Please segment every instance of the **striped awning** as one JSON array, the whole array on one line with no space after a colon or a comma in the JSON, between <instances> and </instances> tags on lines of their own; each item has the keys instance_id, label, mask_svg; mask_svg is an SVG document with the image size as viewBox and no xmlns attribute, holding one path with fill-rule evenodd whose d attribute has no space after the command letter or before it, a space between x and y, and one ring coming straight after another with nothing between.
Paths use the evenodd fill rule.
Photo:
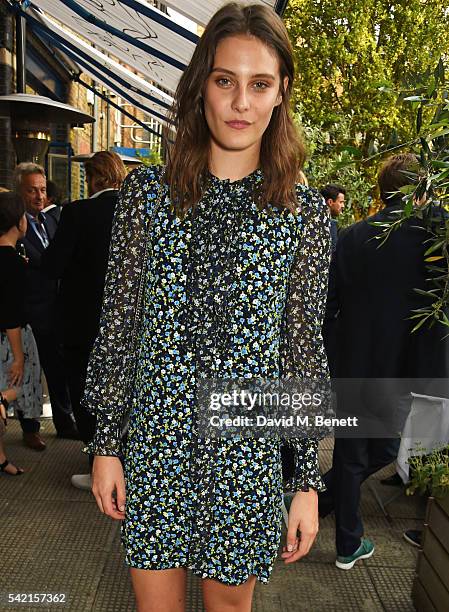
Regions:
<instances>
[{"instance_id":1,"label":"striped awning","mask_svg":"<svg viewBox=\"0 0 449 612\"><path fill-rule=\"evenodd\" d=\"M228 0L164 0L165 5L186 19L184 24L173 14L165 14L144 0L33 0L30 6L41 10L44 18L56 20L87 41L97 49L123 62L132 69L137 71L146 79L169 92L174 92L181 73L190 60L198 39L197 25L204 26L210 18ZM285 0L254 0L275 8L286 4Z\"/></svg>"},{"instance_id":2,"label":"striped awning","mask_svg":"<svg viewBox=\"0 0 449 612\"><path fill-rule=\"evenodd\" d=\"M201 27L205 26L210 17L229 0L162 0L168 10L168 14L159 10L145 0L31 0L10 0L22 10L30 28L49 44L59 49L77 65L79 69L134 106L163 122L182 72L190 60L199 38ZM288 0L252 0L272 7L281 13Z\"/></svg>"}]
</instances>

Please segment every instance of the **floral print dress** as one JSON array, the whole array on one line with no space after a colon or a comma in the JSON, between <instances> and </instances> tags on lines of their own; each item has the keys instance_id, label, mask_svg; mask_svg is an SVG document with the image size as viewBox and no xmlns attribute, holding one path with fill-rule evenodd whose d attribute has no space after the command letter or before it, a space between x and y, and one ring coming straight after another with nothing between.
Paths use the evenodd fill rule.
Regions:
<instances>
[{"instance_id":1,"label":"floral print dress","mask_svg":"<svg viewBox=\"0 0 449 612\"><path fill-rule=\"evenodd\" d=\"M102 366L106 373L108 356L108 300L116 299L114 261L124 257L118 227L126 228L122 218L137 202L144 202L145 213L152 221L149 231L142 318L136 353L136 375L126 443L122 449L119 438L124 405L101 403L102 377L95 371L95 354L90 363L86 397L89 406L97 413L97 431L87 451L100 455L124 455L126 489L126 516L121 529L128 566L145 569L190 568L197 576L216 579L228 585L242 585L253 573L260 582L267 582L278 550L281 532L282 477L279 438L202 438L198 431L197 379L267 378L276 379L286 376L325 378L329 375L320 333L327 287L330 236L327 208L317 192L298 185L299 214L271 207L261 211L254 202L254 194L264 177L260 169L235 183L209 175L208 186L199 204L181 220L174 214L165 185L158 203L160 169L140 168L128 176L122 189L113 230L109 270L106 282L104 314L94 353L102 356ZM324 490L319 471L316 439L291 440L295 456L295 475L291 484L296 490Z\"/></svg>"}]
</instances>

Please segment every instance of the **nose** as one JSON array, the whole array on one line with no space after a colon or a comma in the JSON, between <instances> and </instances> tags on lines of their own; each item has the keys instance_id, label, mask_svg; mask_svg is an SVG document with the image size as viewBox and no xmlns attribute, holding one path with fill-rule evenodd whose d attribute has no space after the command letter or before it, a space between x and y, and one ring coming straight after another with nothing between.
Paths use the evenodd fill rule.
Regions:
<instances>
[{"instance_id":1,"label":"nose","mask_svg":"<svg viewBox=\"0 0 449 612\"><path fill-rule=\"evenodd\" d=\"M238 112L243 112L249 109L249 102L246 90L246 88L240 85L237 90L233 101L232 108Z\"/></svg>"}]
</instances>

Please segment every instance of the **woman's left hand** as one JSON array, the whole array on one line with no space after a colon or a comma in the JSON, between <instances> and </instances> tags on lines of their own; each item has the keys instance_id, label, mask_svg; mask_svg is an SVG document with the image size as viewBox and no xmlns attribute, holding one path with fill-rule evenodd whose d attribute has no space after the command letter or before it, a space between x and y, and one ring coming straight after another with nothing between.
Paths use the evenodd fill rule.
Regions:
<instances>
[{"instance_id":1,"label":"woman's left hand","mask_svg":"<svg viewBox=\"0 0 449 612\"><path fill-rule=\"evenodd\" d=\"M319 523L318 516L318 493L310 488L307 492L297 492L293 498L288 516L288 528L286 546L283 547L282 557L286 563L290 563L294 562L308 554L317 535ZM298 530L301 536L296 535Z\"/></svg>"}]
</instances>

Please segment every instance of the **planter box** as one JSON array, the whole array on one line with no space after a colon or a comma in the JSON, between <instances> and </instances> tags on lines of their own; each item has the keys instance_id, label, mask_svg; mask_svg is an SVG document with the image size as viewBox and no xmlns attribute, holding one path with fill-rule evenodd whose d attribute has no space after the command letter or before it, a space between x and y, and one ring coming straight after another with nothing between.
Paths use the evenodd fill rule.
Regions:
<instances>
[{"instance_id":1,"label":"planter box","mask_svg":"<svg viewBox=\"0 0 449 612\"><path fill-rule=\"evenodd\" d=\"M449 494L448 494L441 498L438 498L435 500L436 502L447 516L449 516Z\"/></svg>"},{"instance_id":2,"label":"planter box","mask_svg":"<svg viewBox=\"0 0 449 612\"><path fill-rule=\"evenodd\" d=\"M414 582L412 596L415 607L418 612L447 612L449 608L449 494L440 499L429 498L423 536L423 550L419 553L417 568L417 575Z\"/></svg>"}]
</instances>

